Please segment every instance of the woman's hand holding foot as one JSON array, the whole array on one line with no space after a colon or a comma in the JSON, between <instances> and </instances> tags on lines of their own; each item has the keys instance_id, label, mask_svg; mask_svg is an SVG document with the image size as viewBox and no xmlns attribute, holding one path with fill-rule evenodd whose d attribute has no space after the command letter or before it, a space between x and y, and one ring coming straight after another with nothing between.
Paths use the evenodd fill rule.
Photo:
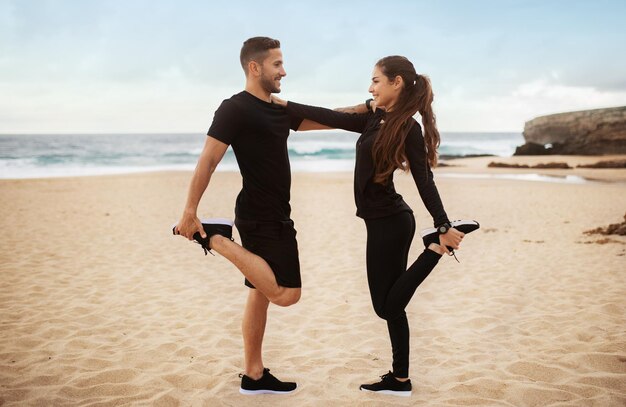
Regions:
<instances>
[{"instance_id":1,"label":"woman's hand holding foot","mask_svg":"<svg viewBox=\"0 0 626 407\"><path fill-rule=\"evenodd\" d=\"M452 249L456 250L460 248L460 244L465 234L451 227L446 233L439 236L440 246L444 249L447 254L451 254L447 247L451 247Z\"/></svg>"}]
</instances>

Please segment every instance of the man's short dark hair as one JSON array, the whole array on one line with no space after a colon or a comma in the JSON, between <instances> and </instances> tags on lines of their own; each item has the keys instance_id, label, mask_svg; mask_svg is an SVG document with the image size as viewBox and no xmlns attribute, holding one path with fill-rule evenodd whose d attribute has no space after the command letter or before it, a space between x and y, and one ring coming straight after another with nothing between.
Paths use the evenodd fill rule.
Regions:
<instances>
[{"instance_id":1,"label":"man's short dark hair","mask_svg":"<svg viewBox=\"0 0 626 407\"><path fill-rule=\"evenodd\" d=\"M255 61L262 64L267 56L269 50L280 48L280 41L267 37L254 37L244 41L240 54L240 60L242 67L247 76L247 67L250 61Z\"/></svg>"}]
</instances>

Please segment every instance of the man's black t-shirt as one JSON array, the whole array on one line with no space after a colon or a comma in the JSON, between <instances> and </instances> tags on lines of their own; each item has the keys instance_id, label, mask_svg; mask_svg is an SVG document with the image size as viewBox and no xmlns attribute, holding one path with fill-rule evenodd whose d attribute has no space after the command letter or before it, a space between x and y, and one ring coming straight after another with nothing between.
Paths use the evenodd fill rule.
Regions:
<instances>
[{"instance_id":1,"label":"man's black t-shirt","mask_svg":"<svg viewBox=\"0 0 626 407\"><path fill-rule=\"evenodd\" d=\"M235 209L236 217L249 220L283 221L290 219L290 194L291 176L287 145L287 139L291 129L296 130L303 119L288 114L284 108L261 100L244 90L229 99L224 100L215 113L208 135L226 144L231 145L237 160L243 180L242 189L237 198Z\"/></svg>"}]
</instances>

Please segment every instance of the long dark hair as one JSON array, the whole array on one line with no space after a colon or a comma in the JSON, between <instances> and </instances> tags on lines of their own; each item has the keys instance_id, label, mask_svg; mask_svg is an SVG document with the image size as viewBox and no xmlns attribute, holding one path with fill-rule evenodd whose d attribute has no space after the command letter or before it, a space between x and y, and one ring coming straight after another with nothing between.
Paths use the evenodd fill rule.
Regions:
<instances>
[{"instance_id":1,"label":"long dark hair","mask_svg":"<svg viewBox=\"0 0 626 407\"><path fill-rule=\"evenodd\" d=\"M386 113L385 120L373 145L372 153L375 166L374 182L384 184L390 175L398 168L408 172L411 163L408 162L405 151L405 141L413 123L411 119L418 111L421 115L424 132L425 147L429 165L433 168L437 163L437 149L440 143L440 136L436 124L436 119L432 109L433 95L430 79L426 76L417 74L413 64L406 58L402 56L388 56L379 60L376 65L389 80L393 80L398 76L402 77L404 84L397 101L392 110Z\"/></svg>"}]
</instances>

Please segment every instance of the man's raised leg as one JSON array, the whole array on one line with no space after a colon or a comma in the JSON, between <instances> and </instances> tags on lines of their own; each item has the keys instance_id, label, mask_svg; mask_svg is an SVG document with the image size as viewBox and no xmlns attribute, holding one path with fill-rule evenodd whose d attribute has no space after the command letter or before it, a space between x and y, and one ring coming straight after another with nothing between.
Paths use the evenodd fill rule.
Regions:
<instances>
[{"instance_id":1,"label":"man's raised leg","mask_svg":"<svg viewBox=\"0 0 626 407\"><path fill-rule=\"evenodd\" d=\"M264 259L225 237L220 235L213 235L210 239L210 247L233 263L267 300L279 306L287 306L295 304L300 299L301 288L289 288L278 285L276 278L270 266Z\"/></svg>"}]
</instances>

